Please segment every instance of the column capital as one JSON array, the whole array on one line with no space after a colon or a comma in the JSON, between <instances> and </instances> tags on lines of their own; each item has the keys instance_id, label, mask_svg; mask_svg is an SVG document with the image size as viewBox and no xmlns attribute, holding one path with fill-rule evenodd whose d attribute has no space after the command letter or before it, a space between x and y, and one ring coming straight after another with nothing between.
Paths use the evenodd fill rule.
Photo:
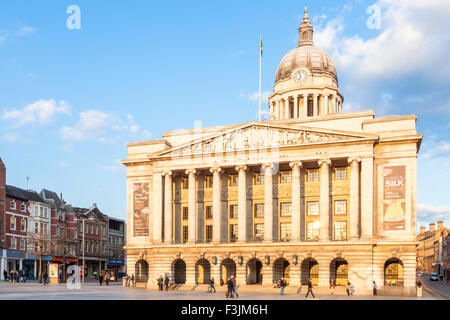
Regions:
<instances>
[{"instance_id":1,"label":"column capital","mask_svg":"<svg viewBox=\"0 0 450 320\"><path fill-rule=\"evenodd\" d=\"M301 168L303 167L303 163L300 161L291 161L289 164L290 167L293 168L297 166L297 167Z\"/></svg>"},{"instance_id":2,"label":"column capital","mask_svg":"<svg viewBox=\"0 0 450 320\"><path fill-rule=\"evenodd\" d=\"M197 170L193 168L194 169L186 169L185 172L187 175L192 175L190 174L195 175L197 172Z\"/></svg>"},{"instance_id":3,"label":"column capital","mask_svg":"<svg viewBox=\"0 0 450 320\"><path fill-rule=\"evenodd\" d=\"M249 168L245 165L237 165L235 168L236 171L240 172L241 170L244 171L245 171Z\"/></svg>"},{"instance_id":4,"label":"column capital","mask_svg":"<svg viewBox=\"0 0 450 320\"><path fill-rule=\"evenodd\" d=\"M272 163L263 163L261 166L263 170L272 169L274 168L274 164Z\"/></svg>"},{"instance_id":5,"label":"column capital","mask_svg":"<svg viewBox=\"0 0 450 320\"><path fill-rule=\"evenodd\" d=\"M318 160L318 163L320 167L324 166L326 163L329 167L331 164L331 160L329 159L322 159Z\"/></svg>"},{"instance_id":6,"label":"column capital","mask_svg":"<svg viewBox=\"0 0 450 320\"><path fill-rule=\"evenodd\" d=\"M173 175L173 171L171 170L164 170L162 173L163 176L171 176Z\"/></svg>"},{"instance_id":7,"label":"column capital","mask_svg":"<svg viewBox=\"0 0 450 320\"><path fill-rule=\"evenodd\" d=\"M216 172L221 173L222 169L219 165L213 165L209 170L211 173L215 173Z\"/></svg>"},{"instance_id":8,"label":"column capital","mask_svg":"<svg viewBox=\"0 0 450 320\"><path fill-rule=\"evenodd\" d=\"M362 161L361 157L357 156L359 157L349 157L348 159L348 163L352 165L357 165L355 164L361 162L361 159Z\"/></svg>"}]
</instances>

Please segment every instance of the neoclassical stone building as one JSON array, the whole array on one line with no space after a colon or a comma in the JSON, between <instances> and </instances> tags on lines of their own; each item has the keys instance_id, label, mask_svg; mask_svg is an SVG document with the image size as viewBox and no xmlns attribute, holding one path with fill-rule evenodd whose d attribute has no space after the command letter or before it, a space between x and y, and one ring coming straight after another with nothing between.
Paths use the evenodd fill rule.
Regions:
<instances>
[{"instance_id":1,"label":"neoclassical stone building","mask_svg":"<svg viewBox=\"0 0 450 320\"><path fill-rule=\"evenodd\" d=\"M416 211L417 157L422 137L416 131L416 117L412 115L375 118L373 111L342 113L344 97L339 90L336 68L331 57L313 43L313 30L305 11L305 17L299 29L299 45L283 58L276 73L274 91L269 98L271 120L199 129L170 131L163 134L162 139L128 144L128 158L123 161L127 169L127 271L137 276L138 281L154 289L158 275L168 274L172 282L188 289L205 282L212 276L218 281L235 274L239 286L270 286L273 281L285 277L292 288L299 288L310 276L315 285L327 288L331 278L344 285L349 279L355 286L356 294L369 293L373 279L379 288L404 294L414 294L416 275Z\"/></svg>"}]
</instances>

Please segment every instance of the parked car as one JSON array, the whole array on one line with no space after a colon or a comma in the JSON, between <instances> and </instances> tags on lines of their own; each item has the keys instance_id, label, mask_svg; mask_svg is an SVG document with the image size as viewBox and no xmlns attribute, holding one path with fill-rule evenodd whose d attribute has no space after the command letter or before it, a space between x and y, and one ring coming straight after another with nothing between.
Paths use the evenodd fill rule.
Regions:
<instances>
[{"instance_id":1,"label":"parked car","mask_svg":"<svg viewBox=\"0 0 450 320\"><path fill-rule=\"evenodd\" d=\"M436 273L432 273L430 276L430 280L433 281L438 281L439 279L438 274Z\"/></svg>"}]
</instances>

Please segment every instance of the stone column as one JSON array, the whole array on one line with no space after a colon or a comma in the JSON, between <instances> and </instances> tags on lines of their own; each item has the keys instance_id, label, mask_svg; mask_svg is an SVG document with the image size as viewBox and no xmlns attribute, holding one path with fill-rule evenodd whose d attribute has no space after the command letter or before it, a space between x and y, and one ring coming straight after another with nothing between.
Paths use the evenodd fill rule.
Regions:
<instances>
[{"instance_id":1,"label":"stone column","mask_svg":"<svg viewBox=\"0 0 450 320\"><path fill-rule=\"evenodd\" d=\"M292 229L292 237L291 241L295 242L299 242L301 240L300 233L300 224L301 206L300 183L301 179L300 178L300 169L302 166L302 161L294 161L289 164L292 169Z\"/></svg>"},{"instance_id":2,"label":"stone column","mask_svg":"<svg viewBox=\"0 0 450 320\"><path fill-rule=\"evenodd\" d=\"M361 162L361 238L371 238L373 235L373 158L372 157L368 158L363 158Z\"/></svg>"},{"instance_id":3,"label":"stone column","mask_svg":"<svg viewBox=\"0 0 450 320\"><path fill-rule=\"evenodd\" d=\"M324 99L325 113L326 115L330 114L329 105L329 96L327 93L325 96L324 94Z\"/></svg>"},{"instance_id":4,"label":"stone column","mask_svg":"<svg viewBox=\"0 0 450 320\"><path fill-rule=\"evenodd\" d=\"M285 98L285 112L284 119L289 119L290 117L289 99L289 97Z\"/></svg>"},{"instance_id":5,"label":"stone column","mask_svg":"<svg viewBox=\"0 0 450 320\"><path fill-rule=\"evenodd\" d=\"M210 172L213 173L213 196L212 194L213 202L212 206L213 224L213 243L219 243L221 238L221 198L221 188L220 184L221 176L220 178L221 168L218 166L214 166L210 168Z\"/></svg>"},{"instance_id":6,"label":"stone column","mask_svg":"<svg viewBox=\"0 0 450 320\"><path fill-rule=\"evenodd\" d=\"M273 169L274 165L270 163L271 164L263 164L262 167L264 171L264 231L264 242L273 242L273 214L274 216L273 207L273 187L272 183Z\"/></svg>"},{"instance_id":7,"label":"stone column","mask_svg":"<svg viewBox=\"0 0 450 320\"><path fill-rule=\"evenodd\" d=\"M331 113L335 114L337 113L336 104L336 95L332 95L332 108L333 112Z\"/></svg>"},{"instance_id":8,"label":"stone column","mask_svg":"<svg viewBox=\"0 0 450 320\"><path fill-rule=\"evenodd\" d=\"M317 97L318 99L318 94L313 94L313 112L314 116L318 116L319 115L318 108Z\"/></svg>"},{"instance_id":9,"label":"stone column","mask_svg":"<svg viewBox=\"0 0 450 320\"><path fill-rule=\"evenodd\" d=\"M304 100L303 111L303 117L306 118L308 117L308 95L306 94L303 95Z\"/></svg>"},{"instance_id":10,"label":"stone column","mask_svg":"<svg viewBox=\"0 0 450 320\"><path fill-rule=\"evenodd\" d=\"M247 240L247 198L246 194L247 188L246 179L247 165L240 165L235 168L238 173L238 242L246 242Z\"/></svg>"},{"instance_id":11,"label":"stone column","mask_svg":"<svg viewBox=\"0 0 450 320\"><path fill-rule=\"evenodd\" d=\"M162 243L162 216L163 212L162 193L162 172L154 172L153 177L153 243Z\"/></svg>"},{"instance_id":12,"label":"stone column","mask_svg":"<svg viewBox=\"0 0 450 320\"><path fill-rule=\"evenodd\" d=\"M172 175L172 171L164 171L165 179L165 190L164 199L165 203L164 210L164 242L168 244L173 243L173 192Z\"/></svg>"},{"instance_id":13,"label":"stone column","mask_svg":"<svg viewBox=\"0 0 450 320\"><path fill-rule=\"evenodd\" d=\"M350 229L349 235L350 239L354 239L358 238L359 232L358 228L359 224L359 201L360 203L359 194L359 162L362 160L359 158L349 158L348 162L350 165L350 198L349 225Z\"/></svg>"},{"instance_id":14,"label":"stone column","mask_svg":"<svg viewBox=\"0 0 450 320\"><path fill-rule=\"evenodd\" d=\"M328 288L330 281L330 261L324 257L324 258L319 257L316 259L319 265L318 267L319 269L319 273L318 286L320 287L324 287Z\"/></svg>"},{"instance_id":15,"label":"stone column","mask_svg":"<svg viewBox=\"0 0 450 320\"><path fill-rule=\"evenodd\" d=\"M196 243L196 227L197 223L196 218L196 201L197 203L196 194L196 169L188 169L184 172L188 175L188 243Z\"/></svg>"},{"instance_id":16,"label":"stone column","mask_svg":"<svg viewBox=\"0 0 450 320\"><path fill-rule=\"evenodd\" d=\"M295 95L294 98L294 118L296 118L296 119L299 117L298 108L299 110L298 105L298 95Z\"/></svg>"},{"instance_id":17,"label":"stone column","mask_svg":"<svg viewBox=\"0 0 450 320\"><path fill-rule=\"evenodd\" d=\"M320 224L319 241L326 241L330 240L329 233L330 235L329 228L330 207L329 204L330 200L329 197L330 193L329 186L329 174L331 162L329 159L322 159L317 162L321 168L320 177Z\"/></svg>"},{"instance_id":18,"label":"stone column","mask_svg":"<svg viewBox=\"0 0 450 320\"><path fill-rule=\"evenodd\" d=\"M276 116L277 118L275 119L280 120L281 118L280 103L280 100L279 98L276 102Z\"/></svg>"}]
</instances>

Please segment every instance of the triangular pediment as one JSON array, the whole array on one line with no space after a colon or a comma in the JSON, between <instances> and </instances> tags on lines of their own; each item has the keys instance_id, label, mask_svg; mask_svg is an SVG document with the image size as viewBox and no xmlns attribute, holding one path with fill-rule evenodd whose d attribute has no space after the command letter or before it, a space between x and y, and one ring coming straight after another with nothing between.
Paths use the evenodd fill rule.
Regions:
<instances>
[{"instance_id":1,"label":"triangular pediment","mask_svg":"<svg viewBox=\"0 0 450 320\"><path fill-rule=\"evenodd\" d=\"M163 157L168 155L177 157L189 156L197 154L218 153L258 149L277 148L288 146L319 144L377 138L377 135L308 127L304 126L302 127L291 125L281 125L259 122L251 122L224 130L223 132L212 135L202 137L172 148L167 149L151 157Z\"/></svg>"}]
</instances>

